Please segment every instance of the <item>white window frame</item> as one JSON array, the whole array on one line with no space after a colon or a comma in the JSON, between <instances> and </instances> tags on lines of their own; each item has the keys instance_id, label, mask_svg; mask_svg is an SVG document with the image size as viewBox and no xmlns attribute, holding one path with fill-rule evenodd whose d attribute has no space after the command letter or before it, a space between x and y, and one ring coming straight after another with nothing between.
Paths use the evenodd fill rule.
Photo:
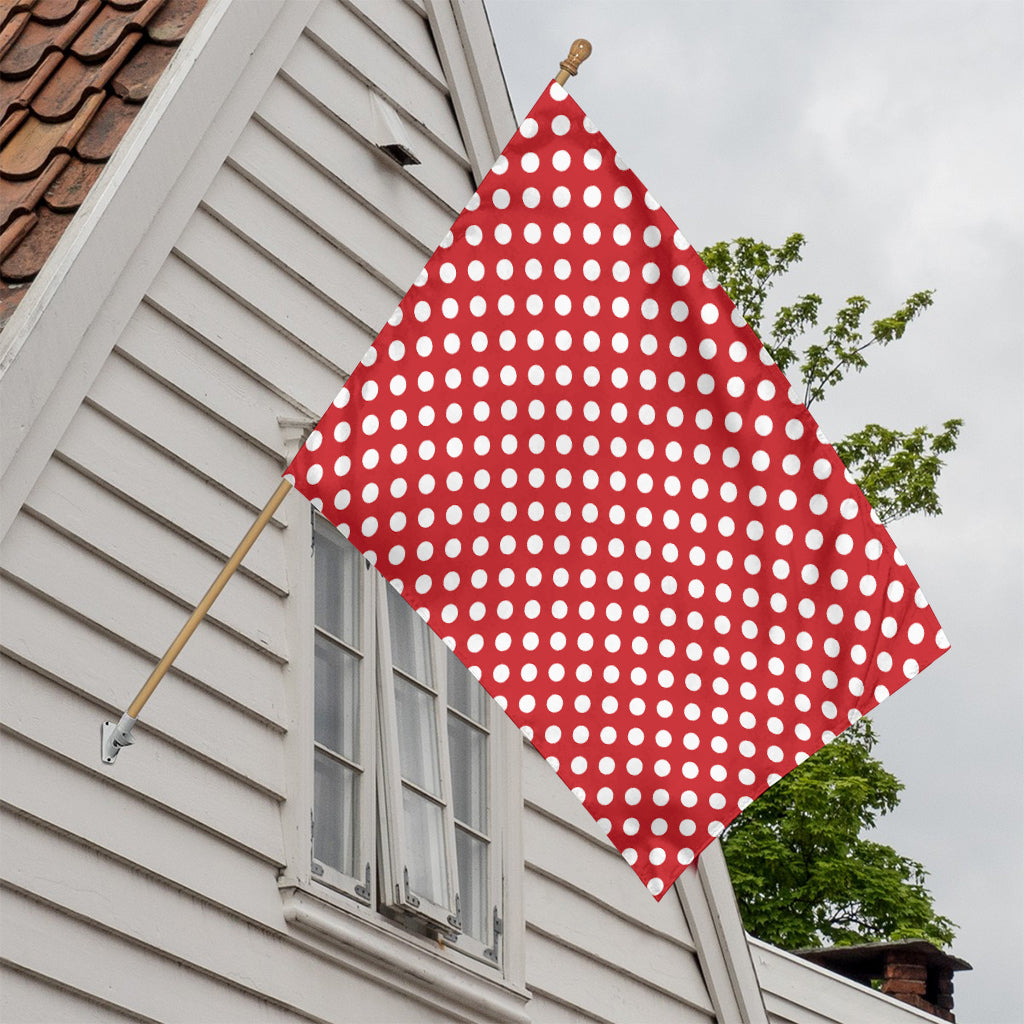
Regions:
<instances>
[{"instance_id":1,"label":"white window frame","mask_svg":"<svg viewBox=\"0 0 1024 1024\"><path fill-rule=\"evenodd\" d=\"M318 859L314 854L315 816L316 811L314 798L310 840L310 870L316 880L370 907L375 903L373 882L376 847L374 840L377 761L376 723L377 711L376 663L375 608L372 572L356 570L361 589L361 616L356 628L359 640L359 648L333 635L316 623L314 595L313 635L315 676L315 644L318 635L360 659L358 676L360 757L361 767L357 780L358 829L354 837L356 873L349 875ZM318 531L328 543L334 543L336 537L342 547L347 543L323 516L313 515L314 585L315 579L315 547ZM315 730L312 739L313 750L322 749L316 739ZM312 682L314 713L316 708L315 677ZM352 553L362 562L361 556L352 548Z\"/></svg>"},{"instance_id":2,"label":"white window frame","mask_svg":"<svg viewBox=\"0 0 1024 1024\"><path fill-rule=\"evenodd\" d=\"M435 995L451 1004L513 1021L526 1018L521 1011L529 997L525 984L525 953L522 772L521 735L495 705L489 705L490 858L488 881L491 933L489 946L464 933L455 939L412 926L415 919L388 913L381 898L376 848L371 858L370 903L354 890L367 887L365 878L313 873L312 841L314 710L314 593L313 518L300 513L284 532L289 563L289 629L291 657L283 672L289 725L283 738L288 777L282 812L286 859L277 879L287 923L313 937L341 961L372 964L399 958L425 969L431 963L429 993L410 976L387 975L386 984L431 1002ZM380 642L364 649L364 680L377 678L376 650ZM378 607L375 596L364 604L364 622L374 630ZM377 573L367 572L368 587L378 587ZM499 930L494 930L494 907L500 915ZM370 842L377 843L376 824L370 830Z\"/></svg>"},{"instance_id":3,"label":"white window frame","mask_svg":"<svg viewBox=\"0 0 1024 1024\"><path fill-rule=\"evenodd\" d=\"M410 887L407 867L414 852L405 833L401 771L395 698L392 682L395 671L408 681L414 678L393 665L391 653L392 622L388 609L387 583L378 574L376 591L378 636L379 721L381 725L380 755L378 772L383 875L381 901L401 913L410 914L434 925L464 952L500 966L502 954L503 906L501 881L505 871L500 810L503 798L498 783L497 766L505 763L501 729L495 727L502 713L487 697L484 724L471 723L487 734L487 772L488 841L485 919L489 931L484 939L470 935L463 927L462 901L459 889L456 837L448 729L449 716L454 715L466 721L472 720L450 708L448 697L448 649L433 635L427 650L429 682L433 683L434 719L438 742L440 789L438 802L442 805L443 835L449 902L438 905ZM407 615L417 627L419 621L410 607Z\"/></svg>"}]
</instances>

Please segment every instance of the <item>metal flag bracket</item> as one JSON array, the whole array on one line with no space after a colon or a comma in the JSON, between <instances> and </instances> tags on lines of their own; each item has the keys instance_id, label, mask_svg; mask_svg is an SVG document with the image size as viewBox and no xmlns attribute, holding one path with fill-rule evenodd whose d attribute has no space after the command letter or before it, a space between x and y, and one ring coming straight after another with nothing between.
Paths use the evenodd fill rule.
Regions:
<instances>
[{"instance_id":1,"label":"metal flag bracket","mask_svg":"<svg viewBox=\"0 0 1024 1024\"><path fill-rule=\"evenodd\" d=\"M125 712L116 724L110 721L104 722L101 727L101 760L107 764L112 764L121 748L131 745L134 741L131 732L136 720Z\"/></svg>"}]
</instances>

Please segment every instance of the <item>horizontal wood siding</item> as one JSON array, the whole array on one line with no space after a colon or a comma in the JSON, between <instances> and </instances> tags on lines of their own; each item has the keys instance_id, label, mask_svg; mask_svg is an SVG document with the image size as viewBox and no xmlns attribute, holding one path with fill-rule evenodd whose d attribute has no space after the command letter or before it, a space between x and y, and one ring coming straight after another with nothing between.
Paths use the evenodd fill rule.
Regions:
<instances>
[{"instance_id":1,"label":"horizontal wood siding","mask_svg":"<svg viewBox=\"0 0 1024 1024\"><path fill-rule=\"evenodd\" d=\"M326 408L474 190L470 163L423 4L417 0L322 0L106 360L8 536L2 556L4 627L0 708L3 826L3 956L13 980L2 1007L9 1019L32 1019L28 1008L45 1002L46 1020L263 1021L394 1021L439 1019L393 971L378 970L287 926L277 879L290 868L285 835L294 782L288 745L289 686L312 684L291 671L311 633L293 617L286 526L308 519L308 507L297 495L283 505L144 713L133 749L110 770L98 764L99 722L119 715L274 488L286 461L280 420L310 422ZM714 1013L676 895L656 903L533 749L525 753L526 984L536 993L528 1012L540 1021L709 1021ZM372 95L394 107L422 164L402 169L373 146Z\"/></svg>"},{"instance_id":2,"label":"horizontal wood siding","mask_svg":"<svg viewBox=\"0 0 1024 1024\"><path fill-rule=\"evenodd\" d=\"M584 1020L709 1021L715 1016L680 905L673 892L657 904L572 794L532 747L524 748L524 818L527 978L530 989L543 995L544 1002L530 1008L536 1021L561 1021L570 1008L582 1014Z\"/></svg>"},{"instance_id":3,"label":"horizontal wood siding","mask_svg":"<svg viewBox=\"0 0 1024 1024\"><path fill-rule=\"evenodd\" d=\"M99 763L99 723L118 717L273 490L285 465L286 443L280 420L311 424L332 399L475 187L424 9L408 4L322 2L216 176L116 343L6 538L0 561L4 624L0 657L0 808L4 841L0 883L4 1020L270 1022L358 1020L364 1023L436 1019L436 1010L411 994L406 980L288 927L277 882L288 865L284 808L295 786L288 736L293 661L306 666L299 685L311 686L311 631L293 621L287 524L308 530L309 506L297 496L283 505L141 716L134 747L108 769ZM371 89L393 105L424 165L405 171L372 146Z\"/></svg>"}]
</instances>

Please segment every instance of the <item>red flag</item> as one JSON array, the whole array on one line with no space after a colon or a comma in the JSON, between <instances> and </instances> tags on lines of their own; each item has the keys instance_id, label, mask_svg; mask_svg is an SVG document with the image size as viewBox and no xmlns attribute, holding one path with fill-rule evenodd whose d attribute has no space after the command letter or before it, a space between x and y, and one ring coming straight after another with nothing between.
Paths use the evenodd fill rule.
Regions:
<instances>
[{"instance_id":1,"label":"red flag","mask_svg":"<svg viewBox=\"0 0 1024 1024\"><path fill-rule=\"evenodd\" d=\"M656 897L760 793L940 655L948 644L906 564L801 401L686 239L567 93L553 82L532 110L285 474L395 586L477 677L589 810Z\"/></svg>"}]
</instances>

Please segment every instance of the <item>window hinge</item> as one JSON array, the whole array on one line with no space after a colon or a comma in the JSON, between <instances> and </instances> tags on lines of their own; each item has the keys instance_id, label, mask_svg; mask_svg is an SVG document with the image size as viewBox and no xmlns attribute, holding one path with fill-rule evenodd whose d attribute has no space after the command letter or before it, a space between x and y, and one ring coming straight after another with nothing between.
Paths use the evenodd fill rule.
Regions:
<instances>
[{"instance_id":1,"label":"window hinge","mask_svg":"<svg viewBox=\"0 0 1024 1024\"><path fill-rule=\"evenodd\" d=\"M460 898L457 893L455 897L456 912L453 916L452 914L447 915L447 921L452 927L461 931L462 927L462 916Z\"/></svg>"},{"instance_id":2,"label":"window hinge","mask_svg":"<svg viewBox=\"0 0 1024 1024\"><path fill-rule=\"evenodd\" d=\"M354 889L355 896L367 905L369 905L371 900L371 867L370 862L367 862L365 868L365 883L362 885L357 884Z\"/></svg>"},{"instance_id":3,"label":"window hinge","mask_svg":"<svg viewBox=\"0 0 1024 1024\"><path fill-rule=\"evenodd\" d=\"M484 950L484 955L496 963L498 962L498 957L499 937L502 933L502 919L499 915L497 905L493 909L493 916L492 923L494 939L494 946Z\"/></svg>"},{"instance_id":4,"label":"window hinge","mask_svg":"<svg viewBox=\"0 0 1024 1024\"><path fill-rule=\"evenodd\" d=\"M405 901L410 907L417 908L420 906L420 900L412 893L409 882L409 875L408 866L403 867L405 894Z\"/></svg>"},{"instance_id":5,"label":"window hinge","mask_svg":"<svg viewBox=\"0 0 1024 1024\"><path fill-rule=\"evenodd\" d=\"M323 866L316 861L314 859L311 863L311 870L313 875L319 876L323 876L325 872Z\"/></svg>"}]
</instances>

